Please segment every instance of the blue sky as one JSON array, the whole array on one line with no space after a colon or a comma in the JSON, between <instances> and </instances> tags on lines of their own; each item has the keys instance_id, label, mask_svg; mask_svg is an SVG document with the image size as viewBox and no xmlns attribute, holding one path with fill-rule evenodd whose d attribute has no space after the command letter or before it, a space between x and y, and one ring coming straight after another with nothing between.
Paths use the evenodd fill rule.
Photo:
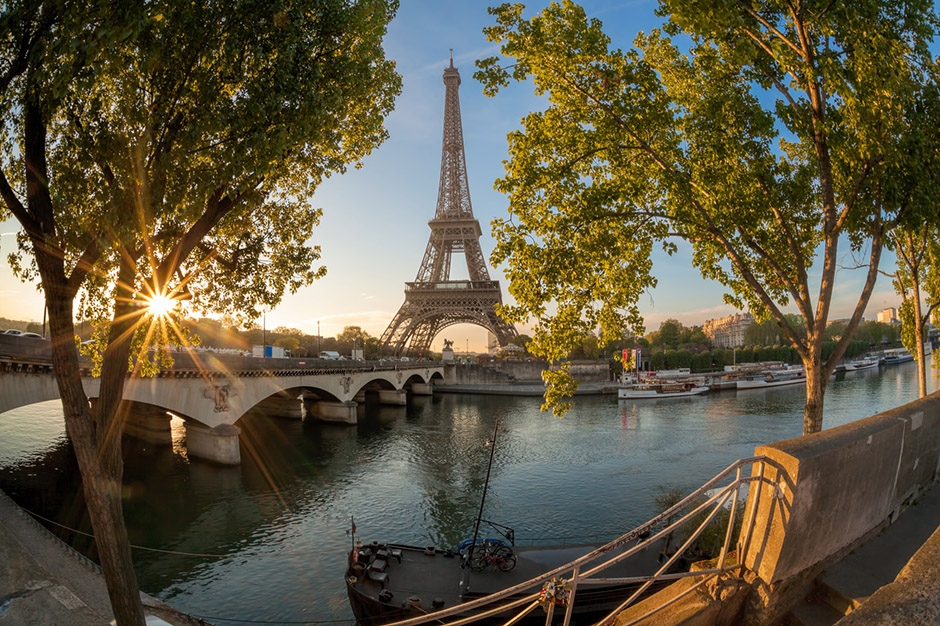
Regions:
<instances>
[{"instance_id":1,"label":"blue sky","mask_svg":"<svg viewBox=\"0 0 940 626\"><path fill-rule=\"evenodd\" d=\"M453 48L454 63L461 73L460 101L470 190L474 213L483 228L481 246L488 257L493 247L489 224L494 218L506 216L508 200L492 188L495 180L503 175L507 133L519 127L520 118L540 105L526 85L513 85L494 98L484 97L480 84L473 80L474 60L496 54L498 49L486 40L481 29L493 22L486 9L495 2L472 0L402 0L398 15L390 27L385 46L403 78L403 91L386 123L391 137L364 162L364 167L326 181L310 202L325 209L321 227L314 232L310 243L320 245L328 276L292 295L287 295L281 305L266 315L266 327L289 326L315 335L318 321L323 336L335 336L347 325L357 325L379 337L404 301L404 283L415 279L431 231L426 223L434 216L439 181L444 97L443 72ZM704 281L691 266L688 252L656 260L655 272L661 284L640 302L648 330L656 330L664 319L675 318L687 326L736 312L722 302L721 285ZM616 47L628 48L638 30L648 31L659 24L653 0L588 0L582 4L591 16L600 19ZM4 258L12 248L17 222L0 223L0 317L42 321L42 299L34 286L20 284L11 274ZM842 270L838 279L832 317L848 316L857 296L863 272ZM440 350L445 337L472 351L485 350L486 331L470 324L450 327L435 339L431 349ZM899 301L887 279L881 278L870 301L867 317ZM467 277L462 257L454 257L453 279ZM504 301L509 297L502 270L490 268L491 277L502 281ZM843 265L852 265L848 251L843 247ZM892 256L881 264L884 270L893 270ZM545 4L546 0L527 3L533 11Z\"/></svg>"}]
</instances>

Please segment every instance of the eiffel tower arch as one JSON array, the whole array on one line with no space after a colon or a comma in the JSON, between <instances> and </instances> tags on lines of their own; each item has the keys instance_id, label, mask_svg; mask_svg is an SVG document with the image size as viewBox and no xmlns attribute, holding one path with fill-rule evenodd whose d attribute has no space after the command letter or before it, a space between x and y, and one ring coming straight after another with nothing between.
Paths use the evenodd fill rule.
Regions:
<instances>
[{"instance_id":1,"label":"eiffel tower arch","mask_svg":"<svg viewBox=\"0 0 940 626\"><path fill-rule=\"evenodd\" d=\"M450 57L450 66L444 69L445 103L440 184L435 217L428 222L431 232L427 248L415 281L406 283L404 303L381 337L382 349L396 355L428 355L433 338L446 327L457 324L468 323L483 327L495 335L500 345L506 345L517 333L514 327L497 316L494 308L502 302L499 280L491 280L479 241L482 232L478 220L473 216L467 175L458 92L461 78ZM469 280L450 280L452 254L461 251L466 260Z\"/></svg>"}]
</instances>

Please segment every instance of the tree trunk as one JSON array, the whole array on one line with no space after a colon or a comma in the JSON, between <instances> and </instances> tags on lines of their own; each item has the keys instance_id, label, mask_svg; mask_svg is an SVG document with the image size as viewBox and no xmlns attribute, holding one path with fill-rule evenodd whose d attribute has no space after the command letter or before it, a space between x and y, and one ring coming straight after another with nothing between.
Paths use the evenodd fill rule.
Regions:
<instances>
[{"instance_id":1,"label":"tree trunk","mask_svg":"<svg viewBox=\"0 0 940 626\"><path fill-rule=\"evenodd\" d=\"M62 403L66 429L73 446L81 475L85 499L114 616L119 626L145 626L145 619L122 511L122 470L120 440L121 435L120 422L95 419L82 385L72 315L74 298L69 294L59 258L34 245L35 254L43 282L49 319L53 366ZM102 398L115 391L102 384L101 392ZM126 371L127 356L125 351L123 363ZM101 447L101 440L112 442ZM123 394L123 384L118 393Z\"/></svg>"},{"instance_id":2,"label":"tree trunk","mask_svg":"<svg viewBox=\"0 0 940 626\"><path fill-rule=\"evenodd\" d=\"M822 362L822 349L823 329L808 334L806 343L808 354L803 363L806 377L806 396L804 410L804 417L803 436L819 432L822 430L825 391L832 368Z\"/></svg>"},{"instance_id":3,"label":"tree trunk","mask_svg":"<svg viewBox=\"0 0 940 626\"><path fill-rule=\"evenodd\" d=\"M913 314L914 330L916 345L915 357L917 362L919 390L919 397L923 398L927 396L926 373L926 357L924 345L924 322L921 305L919 283L915 275L913 282L913 304L914 310Z\"/></svg>"}]
</instances>

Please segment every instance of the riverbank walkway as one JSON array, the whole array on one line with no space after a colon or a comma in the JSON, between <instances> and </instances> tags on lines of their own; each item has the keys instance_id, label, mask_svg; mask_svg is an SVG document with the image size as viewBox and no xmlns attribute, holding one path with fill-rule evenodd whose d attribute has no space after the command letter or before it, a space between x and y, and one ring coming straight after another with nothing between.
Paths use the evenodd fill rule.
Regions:
<instances>
[{"instance_id":1,"label":"riverbank walkway","mask_svg":"<svg viewBox=\"0 0 940 626\"><path fill-rule=\"evenodd\" d=\"M0 491L0 626L109 626L113 618L106 586L97 566L49 532ZM205 622L181 614L155 599L142 594L148 625L205 626Z\"/></svg>"},{"instance_id":2,"label":"riverbank walkway","mask_svg":"<svg viewBox=\"0 0 940 626\"><path fill-rule=\"evenodd\" d=\"M928 626L940 626L940 484L936 484L901 514L894 523L819 576L816 581L816 588L807 601L795 608L786 622L787 626Z\"/></svg>"}]
</instances>

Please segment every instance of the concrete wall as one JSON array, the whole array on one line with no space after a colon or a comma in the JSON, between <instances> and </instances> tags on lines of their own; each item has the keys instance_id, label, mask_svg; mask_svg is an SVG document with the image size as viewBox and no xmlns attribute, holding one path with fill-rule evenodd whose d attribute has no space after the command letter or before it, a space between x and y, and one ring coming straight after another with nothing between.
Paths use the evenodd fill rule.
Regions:
<instances>
[{"instance_id":1,"label":"concrete wall","mask_svg":"<svg viewBox=\"0 0 940 626\"><path fill-rule=\"evenodd\" d=\"M542 383L541 372L550 366L546 361L535 361L500 360L485 363L473 364L456 364L457 384L503 384L517 382L535 382ZM606 381L610 379L610 362L605 360L573 361L570 364L572 376L580 381Z\"/></svg>"},{"instance_id":2,"label":"concrete wall","mask_svg":"<svg viewBox=\"0 0 940 626\"><path fill-rule=\"evenodd\" d=\"M940 393L893 410L816 434L758 447L754 453L769 458L758 498L749 497L745 518L757 506L754 530L745 552L745 565L773 595L773 588L800 587L794 582L811 578L815 569L850 549L861 539L895 516L922 491L940 478ZM776 597L772 600L786 605L786 598Z\"/></svg>"},{"instance_id":3,"label":"concrete wall","mask_svg":"<svg viewBox=\"0 0 940 626\"><path fill-rule=\"evenodd\" d=\"M4 330L0 330L0 356L10 356L30 358L47 361L51 359L51 341L32 338L25 338L1 334Z\"/></svg>"}]
</instances>

